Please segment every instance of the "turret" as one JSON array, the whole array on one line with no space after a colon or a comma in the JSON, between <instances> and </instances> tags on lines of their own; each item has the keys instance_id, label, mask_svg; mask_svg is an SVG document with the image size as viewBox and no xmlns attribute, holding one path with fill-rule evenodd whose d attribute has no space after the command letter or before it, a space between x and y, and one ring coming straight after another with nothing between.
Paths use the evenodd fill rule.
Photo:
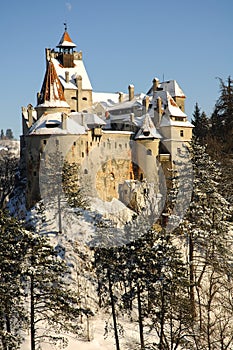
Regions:
<instances>
[{"instance_id":1,"label":"turret","mask_svg":"<svg viewBox=\"0 0 233 350\"><path fill-rule=\"evenodd\" d=\"M60 82L53 64L50 60L47 65L47 69L45 75L41 91L37 96L38 99L36 108L39 119L43 113L47 112L51 113L56 112L69 112L70 108L68 104L65 99L63 89Z\"/></svg>"}]
</instances>

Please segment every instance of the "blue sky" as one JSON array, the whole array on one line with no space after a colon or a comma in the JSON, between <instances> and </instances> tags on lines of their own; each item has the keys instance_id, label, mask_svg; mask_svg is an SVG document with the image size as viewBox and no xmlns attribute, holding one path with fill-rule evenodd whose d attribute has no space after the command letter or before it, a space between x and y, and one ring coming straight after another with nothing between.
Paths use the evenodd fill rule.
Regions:
<instances>
[{"instance_id":1,"label":"blue sky","mask_svg":"<svg viewBox=\"0 0 233 350\"><path fill-rule=\"evenodd\" d=\"M12 128L17 138L21 133L21 106L36 105L36 94L40 90L45 70L45 47L55 48L64 32L64 22L68 22L68 31L78 50L82 50L84 62L94 90L107 92L126 91L129 84L134 84L136 92L145 92L150 88L153 77L157 77L161 80L176 79L186 95L186 112L191 118L196 101L208 115L212 113L216 100L219 95L219 84L217 76L225 80L229 75L233 76L233 0L194 0L161 1L155 0L140 1L134 0L104 0L94 1L72 0L68 1L58 0L27 0L17 1L10 0L1 2L0 8L1 18L0 24L1 36L0 93L0 129Z\"/></svg>"}]
</instances>

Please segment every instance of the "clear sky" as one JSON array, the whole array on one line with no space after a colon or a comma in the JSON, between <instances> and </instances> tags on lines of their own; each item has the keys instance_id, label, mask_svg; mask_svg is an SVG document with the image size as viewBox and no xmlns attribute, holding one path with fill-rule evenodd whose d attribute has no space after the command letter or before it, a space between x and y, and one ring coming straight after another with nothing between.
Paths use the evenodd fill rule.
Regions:
<instances>
[{"instance_id":1,"label":"clear sky","mask_svg":"<svg viewBox=\"0 0 233 350\"><path fill-rule=\"evenodd\" d=\"M64 31L64 22L68 22L68 31L72 39L77 45L77 50L83 51L83 59L91 81L94 91L113 92L120 91L127 92L128 84L134 84L136 93L145 92L150 88L154 76L162 80L176 79L187 97L186 104L186 112L191 118L196 101L208 115L212 113L216 100L219 95L219 83L217 77L226 80L229 75L233 76L233 0L185 0L167 1L149 0L145 1L133 0L91 0L87 1L75 0L66 1L60 0L25 0L17 1L9 0L1 2L0 9L1 18L0 25L1 34L0 95L0 129L12 128L16 138L21 134L21 107L30 103L35 106L37 93L41 87L45 70L45 47L54 48L58 43Z\"/></svg>"}]
</instances>

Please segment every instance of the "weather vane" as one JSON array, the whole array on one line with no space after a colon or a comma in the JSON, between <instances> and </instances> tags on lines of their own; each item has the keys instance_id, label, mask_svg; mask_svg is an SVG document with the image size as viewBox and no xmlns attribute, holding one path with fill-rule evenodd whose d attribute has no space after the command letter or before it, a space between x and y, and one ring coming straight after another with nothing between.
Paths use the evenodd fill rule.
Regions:
<instances>
[{"instance_id":1,"label":"weather vane","mask_svg":"<svg viewBox=\"0 0 233 350\"><path fill-rule=\"evenodd\" d=\"M64 25L65 27L65 31L67 31L67 23L65 21Z\"/></svg>"}]
</instances>

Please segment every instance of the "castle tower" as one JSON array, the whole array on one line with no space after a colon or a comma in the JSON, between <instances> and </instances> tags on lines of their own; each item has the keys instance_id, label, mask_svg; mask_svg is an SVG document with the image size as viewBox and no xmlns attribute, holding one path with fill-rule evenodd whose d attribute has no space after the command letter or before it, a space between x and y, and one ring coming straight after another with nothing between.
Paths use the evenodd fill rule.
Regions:
<instances>
[{"instance_id":1,"label":"castle tower","mask_svg":"<svg viewBox=\"0 0 233 350\"><path fill-rule=\"evenodd\" d=\"M65 26L65 30L56 48L58 49L46 49L46 58L47 62L52 61L63 88L64 94L65 99L69 106L71 112L87 112L93 103L92 94L92 88L89 77L86 70L84 63L82 59L82 52L75 51L76 45L71 39Z\"/></svg>"},{"instance_id":2,"label":"castle tower","mask_svg":"<svg viewBox=\"0 0 233 350\"><path fill-rule=\"evenodd\" d=\"M36 108L38 120L45 112L53 113L56 112L64 112L68 113L70 109L68 104L65 99L63 89L59 79L56 72L53 62L49 61L47 65L47 69L45 75L41 91L38 95L38 99Z\"/></svg>"},{"instance_id":3,"label":"castle tower","mask_svg":"<svg viewBox=\"0 0 233 350\"><path fill-rule=\"evenodd\" d=\"M60 49L60 52L58 56L58 60L60 61L64 68L70 68L74 67L74 49L76 46L76 44L72 42L72 41L67 31L67 29L65 26L65 31L63 34L61 39L56 47Z\"/></svg>"},{"instance_id":4,"label":"castle tower","mask_svg":"<svg viewBox=\"0 0 233 350\"><path fill-rule=\"evenodd\" d=\"M154 182L156 177L157 168L156 166L155 159L159 153L159 144L162 137L159 133L155 127L149 114L146 114L145 118L141 127L135 137L137 145L137 163L140 167L144 173L139 176L142 180L144 176L146 177L148 182Z\"/></svg>"}]
</instances>

